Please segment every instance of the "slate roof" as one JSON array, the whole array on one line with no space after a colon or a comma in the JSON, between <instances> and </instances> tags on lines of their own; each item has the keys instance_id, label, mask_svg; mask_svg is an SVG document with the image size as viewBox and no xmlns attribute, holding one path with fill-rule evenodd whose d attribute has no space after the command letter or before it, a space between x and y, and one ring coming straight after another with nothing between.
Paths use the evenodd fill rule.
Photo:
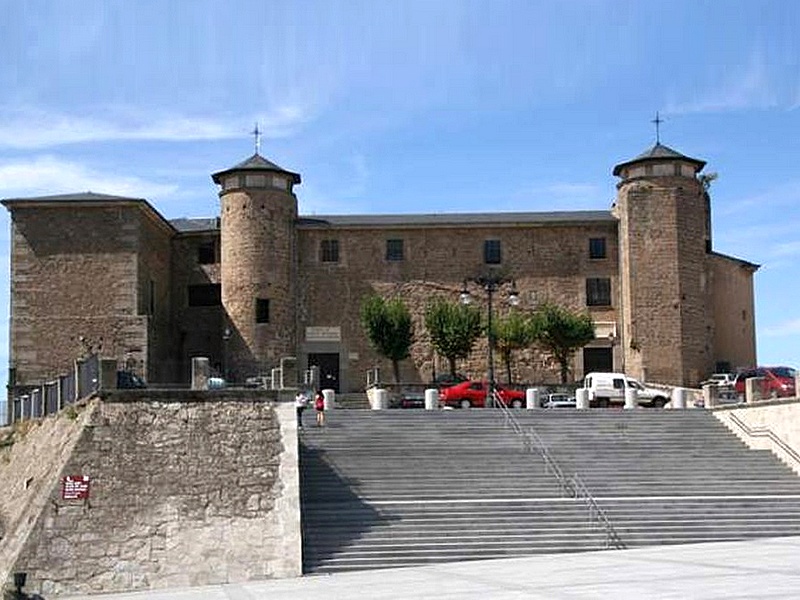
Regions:
<instances>
[{"instance_id":1,"label":"slate roof","mask_svg":"<svg viewBox=\"0 0 800 600\"><path fill-rule=\"evenodd\" d=\"M185 233L207 231L214 231L219 230L220 226L219 222L219 218L215 217L209 218L179 218L169 220L170 224L180 233Z\"/></svg>"},{"instance_id":2,"label":"slate roof","mask_svg":"<svg viewBox=\"0 0 800 600\"><path fill-rule=\"evenodd\" d=\"M220 184L222 176L235 171L255 171L278 172L290 175L294 184L300 183L301 179L299 174L288 171L258 154L255 154L247 159L228 169L212 174L212 179L216 184Z\"/></svg>"},{"instance_id":3,"label":"slate roof","mask_svg":"<svg viewBox=\"0 0 800 600\"><path fill-rule=\"evenodd\" d=\"M326 227L399 227L462 226L490 226L537 225L592 223L609 224L616 223L617 219L608 211L560 211L554 212L445 213L425 214L345 215L324 215L300 216L298 226L303 228Z\"/></svg>"},{"instance_id":4,"label":"slate roof","mask_svg":"<svg viewBox=\"0 0 800 600\"><path fill-rule=\"evenodd\" d=\"M132 202L147 202L142 198L135 198L104 194L87 191L83 192L33 197L11 198L3 199L2 202L5 206L6 203L33 202L96 202L100 203L117 201Z\"/></svg>"},{"instance_id":5,"label":"slate roof","mask_svg":"<svg viewBox=\"0 0 800 600\"><path fill-rule=\"evenodd\" d=\"M638 162L644 162L668 159L676 159L694 163L699 171L705 166L706 162L701 160L686 156L660 143L656 143L655 145L634 158L625 162L619 164L614 167L613 175L618 176L625 167Z\"/></svg>"}]
</instances>

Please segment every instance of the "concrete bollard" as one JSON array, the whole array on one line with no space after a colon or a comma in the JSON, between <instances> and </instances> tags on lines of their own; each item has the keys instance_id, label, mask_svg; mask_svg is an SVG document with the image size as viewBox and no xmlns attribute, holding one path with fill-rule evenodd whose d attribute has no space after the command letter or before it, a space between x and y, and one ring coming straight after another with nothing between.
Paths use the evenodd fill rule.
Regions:
<instances>
[{"instance_id":1,"label":"concrete bollard","mask_svg":"<svg viewBox=\"0 0 800 600\"><path fill-rule=\"evenodd\" d=\"M578 388L576 391L576 409L585 410L590 408L589 390L585 388Z\"/></svg>"},{"instance_id":2,"label":"concrete bollard","mask_svg":"<svg viewBox=\"0 0 800 600\"><path fill-rule=\"evenodd\" d=\"M688 390L680 387L677 387L672 389L671 396L671 409L686 409L686 397Z\"/></svg>"},{"instance_id":3,"label":"concrete bollard","mask_svg":"<svg viewBox=\"0 0 800 600\"><path fill-rule=\"evenodd\" d=\"M327 410L331 410L335 408L335 390L331 389L323 389L322 392L324 400L324 408L327 412Z\"/></svg>"},{"instance_id":4,"label":"concrete bollard","mask_svg":"<svg viewBox=\"0 0 800 600\"><path fill-rule=\"evenodd\" d=\"M718 386L711 384L707 384L702 387L704 407L707 408L713 408L718 405L719 395L719 391Z\"/></svg>"},{"instance_id":5,"label":"concrete bollard","mask_svg":"<svg viewBox=\"0 0 800 600\"><path fill-rule=\"evenodd\" d=\"M761 397L761 386L762 378L758 377L752 377L745 380L745 402L750 403L763 399Z\"/></svg>"},{"instance_id":6,"label":"concrete bollard","mask_svg":"<svg viewBox=\"0 0 800 600\"><path fill-rule=\"evenodd\" d=\"M192 357L192 371L191 390L208 390L209 388L210 366L208 357Z\"/></svg>"},{"instance_id":7,"label":"concrete bollard","mask_svg":"<svg viewBox=\"0 0 800 600\"><path fill-rule=\"evenodd\" d=\"M527 388L526 391L526 409L532 410L541 408L541 396L539 388Z\"/></svg>"},{"instance_id":8,"label":"concrete bollard","mask_svg":"<svg viewBox=\"0 0 800 600\"><path fill-rule=\"evenodd\" d=\"M634 388L629 388L625 390L625 396L624 409L636 409L638 406L638 390Z\"/></svg>"},{"instance_id":9,"label":"concrete bollard","mask_svg":"<svg viewBox=\"0 0 800 600\"><path fill-rule=\"evenodd\" d=\"M439 398L439 393L437 389L426 389L424 392L424 404L425 410L435 410L438 408Z\"/></svg>"},{"instance_id":10,"label":"concrete bollard","mask_svg":"<svg viewBox=\"0 0 800 600\"><path fill-rule=\"evenodd\" d=\"M388 390L380 388L375 390L374 398L372 408L374 410L383 410L387 409L389 404Z\"/></svg>"}]
</instances>

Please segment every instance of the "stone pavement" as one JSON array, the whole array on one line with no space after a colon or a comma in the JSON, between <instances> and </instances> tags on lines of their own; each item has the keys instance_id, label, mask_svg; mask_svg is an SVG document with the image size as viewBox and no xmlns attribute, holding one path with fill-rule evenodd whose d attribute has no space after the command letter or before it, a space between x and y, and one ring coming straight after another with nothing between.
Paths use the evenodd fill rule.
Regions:
<instances>
[{"instance_id":1,"label":"stone pavement","mask_svg":"<svg viewBox=\"0 0 800 600\"><path fill-rule=\"evenodd\" d=\"M551 555L501 560L443 564L401 569L379 570L241 584L93 596L71 596L71 600L332 600L363 598L371 600L491 600L662 599L699 600L722 599L794 599L800 597L800 536L752 541L652 547L630 550Z\"/></svg>"}]
</instances>

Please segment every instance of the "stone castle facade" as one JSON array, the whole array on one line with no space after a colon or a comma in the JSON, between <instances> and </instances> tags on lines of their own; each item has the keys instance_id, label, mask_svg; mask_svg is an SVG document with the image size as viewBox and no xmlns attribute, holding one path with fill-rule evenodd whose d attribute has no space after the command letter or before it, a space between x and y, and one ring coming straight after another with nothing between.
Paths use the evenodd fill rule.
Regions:
<instances>
[{"instance_id":1,"label":"stone castle facade","mask_svg":"<svg viewBox=\"0 0 800 600\"><path fill-rule=\"evenodd\" d=\"M757 265L713 251L709 196L700 173L705 163L658 144L612 171L620 178L615 202L609 211L517 213L299 216L294 188L301 178L258 155L211 176L220 189L220 216L212 219L166 219L146 200L89 193L3 200L12 221L11 262L10 385L36 385L63 372L89 347L158 383L187 383L192 357L205 355L232 382L269 373L285 356L296 356L299 369L319 365L323 386L345 392L363 389L367 370L388 364L369 347L358 317L362 300L369 292L403 297L415 316L416 336L411 358L402 363L402 380L424 382L446 368L446 361L434 355L423 326L424 307L435 296L457 301L464 280L495 269L514 279L524 310L547 300L592 314L598 337L575 355L571 373L577 380L590 370L616 370L651 381L694 386L712 371L756 364L753 279ZM532 348L517 355L513 371L516 381L556 382L559 374L553 361ZM486 376L486 339L460 367L470 377ZM495 297L496 314L507 311L501 289ZM485 294L476 288L474 296L485 302Z\"/></svg>"}]
</instances>

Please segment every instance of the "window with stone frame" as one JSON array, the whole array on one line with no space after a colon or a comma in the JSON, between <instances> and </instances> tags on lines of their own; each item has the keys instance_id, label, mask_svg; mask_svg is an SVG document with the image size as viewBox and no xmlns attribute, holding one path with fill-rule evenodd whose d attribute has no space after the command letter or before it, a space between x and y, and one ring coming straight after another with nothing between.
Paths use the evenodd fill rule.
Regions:
<instances>
[{"instance_id":1,"label":"window with stone frame","mask_svg":"<svg viewBox=\"0 0 800 600\"><path fill-rule=\"evenodd\" d=\"M339 263L339 239L323 239L320 244L320 262L329 263Z\"/></svg>"},{"instance_id":2,"label":"window with stone frame","mask_svg":"<svg viewBox=\"0 0 800 600\"><path fill-rule=\"evenodd\" d=\"M589 255L590 259L602 259L606 258L606 238L589 238Z\"/></svg>"},{"instance_id":3,"label":"window with stone frame","mask_svg":"<svg viewBox=\"0 0 800 600\"><path fill-rule=\"evenodd\" d=\"M404 239L386 239L386 261L400 261L404 260Z\"/></svg>"},{"instance_id":4,"label":"window with stone frame","mask_svg":"<svg viewBox=\"0 0 800 600\"><path fill-rule=\"evenodd\" d=\"M213 264L217 263L216 243L214 240L201 243L197 248L197 256L199 264Z\"/></svg>"},{"instance_id":5,"label":"window with stone frame","mask_svg":"<svg viewBox=\"0 0 800 600\"><path fill-rule=\"evenodd\" d=\"M501 264L502 260L501 240L496 239L484 240L484 260L485 264Z\"/></svg>"},{"instance_id":6,"label":"window with stone frame","mask_svg":"<svg viewBox=\"0 0 800 600\"><path fill-rule=\"evenodd\" d=\"M611 306L611 287L610 278L586 278L586 302L587 306Z\"/></svg>"},{"instance_id":7,"label":"window with stone frame","mask_svg":"<svg viewBox=\"0 0 800 600\"><path fill-rule=\"evenodd\" d=\"M255 305L255 323L269 323L270 319L270 300L265 298L256 298Z\"/></svg>"}]
</instances>

